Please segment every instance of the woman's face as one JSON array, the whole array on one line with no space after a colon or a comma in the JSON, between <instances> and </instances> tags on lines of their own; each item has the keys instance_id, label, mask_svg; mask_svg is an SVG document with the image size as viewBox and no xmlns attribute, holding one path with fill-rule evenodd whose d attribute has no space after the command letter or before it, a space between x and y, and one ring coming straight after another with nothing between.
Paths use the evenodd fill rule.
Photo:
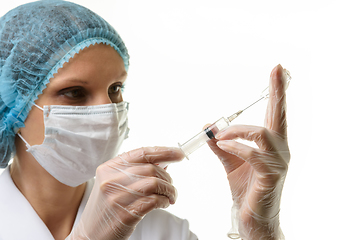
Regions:
<instances>
[{"instance_id":1,"label":"woman's face","mask_svg":"<svg viewBox=\"0 0 360 240\"><path fill-rule=\"evenodd\" d=\"M84 49L61 68L50 81L46 88L35 103L41 107L45 105L68 105L81 106L96 105L122 102L123 100L121 92L121 88L126 80L127 73L126 73L123 61L119 54L110 46L102 44L97 44ZM44 139L44 128L43 111L35 107L33 107L25 121L25 127L20 129L21 134L30 145L37 145L42 143Z\"/></svg>"}]
</instances>

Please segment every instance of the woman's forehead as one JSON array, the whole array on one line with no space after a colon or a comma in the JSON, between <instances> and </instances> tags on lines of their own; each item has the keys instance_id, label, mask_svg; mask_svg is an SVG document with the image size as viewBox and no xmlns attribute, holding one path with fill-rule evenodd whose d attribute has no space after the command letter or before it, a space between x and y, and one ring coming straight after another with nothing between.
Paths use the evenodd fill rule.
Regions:
<instances>
[{"instance_id":1,"label":"woman's forehead","mask_svg":"<svg viewBox=\"0 0 360 240\"><path fill-rule=\"evenodd\" d=\"M118 78L122 78L126 77L127 73L125 69L124 63L121 57L115 49L110 46L102 44L96 44L82 50L66 63L63 66L54 76L54 80L58 79L58 76L66 76L73 79L79 79L84 78L88 80L98 77L105 78L112 78L110 79Z\"/></svg>"}]
</instances>

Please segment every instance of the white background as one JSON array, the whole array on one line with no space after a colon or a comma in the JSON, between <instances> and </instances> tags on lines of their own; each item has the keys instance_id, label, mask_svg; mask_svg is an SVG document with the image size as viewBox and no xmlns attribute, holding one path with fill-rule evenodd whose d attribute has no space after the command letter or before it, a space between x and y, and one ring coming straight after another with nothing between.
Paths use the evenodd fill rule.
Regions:
<instances>
[{"instance_id":1,"label":"white background","mask_svg":"<svg viewBox=\"0 0 360 240\"><path fill-rule=\"evenodd\" d=\"M125 95L125 100L130 102L130 136L121 149L125 151L144 146L177 146L177 142L183 143L202 129L205 124L213 122L223 116L227 116L251 103L268 84L269 75L273 67L280 63L290 71L293 79L287 92L289 142L292 158L283 193L281 208L281 226L287 239L360 239L358 227L360 211L358 198L359 170L358 138L360 114L357 113L360 57L360 16L357 1L317 0L294 1L188 0L175 1L167 0L104 0L100 1L74 0L100 14L117 29L125 42L131 56L131 62ZM231 197L225 173L220 163L206 145L182 162L168 167L179 193L177 204L167 209L178 216L189 220L191 229L201 239L227 239L226 234L230 226ZM262 102L243 114L235 123L242 124L263 125L267 102ZM14 7L27 1L14 0L1 3L0 16Z\"/></svg>"}]
</instances>

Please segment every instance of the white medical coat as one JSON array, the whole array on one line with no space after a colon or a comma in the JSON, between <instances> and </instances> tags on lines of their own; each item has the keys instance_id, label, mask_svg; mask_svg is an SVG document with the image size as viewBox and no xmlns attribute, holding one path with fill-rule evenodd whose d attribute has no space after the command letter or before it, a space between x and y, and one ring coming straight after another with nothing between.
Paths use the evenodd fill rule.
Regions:
<instances>
[{"instance_id":1,"label":"white medical coat","mask_svg":"<svg viewBox=\"0 0 360 240\"><path fill-rule=\"evenodd\" d=\"M50 232L30 204L14 184L10 175L9 166L0 176L0 240L55 240ZM179 218L163 210L153 210L140 221L129 240L196 240L197 238L189 229L189 225L188 221ZM87 182L86 190L78 211L74 225L75 226L79 220L88 199L94 183L94 179Z\"/></svg>"}]
</instances>

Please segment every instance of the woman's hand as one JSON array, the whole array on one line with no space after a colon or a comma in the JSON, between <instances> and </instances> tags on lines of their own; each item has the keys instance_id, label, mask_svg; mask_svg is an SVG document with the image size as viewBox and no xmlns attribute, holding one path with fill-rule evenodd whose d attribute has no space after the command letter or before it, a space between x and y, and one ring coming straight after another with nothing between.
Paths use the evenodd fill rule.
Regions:
<instances>
[{"instance_id":1,"label":"woman's hand","mask_svg":"<svg viewBox=\"0 0 360 240\"><path fill-rule=\"evenodd\" d=\"M287 140L286 105L285 94L286 82L282 67L279 65L272 70L270 81L270 96L265 121L265 127L239 125L231 126L216 135L216 140L209 142L210 147L222 162L225 168L230 185L234 202L235 214L239 221L238 224L240 235L244 240L255 239L281 239L283 236L279 224L279 215L281 194L289 163L290 155ZM238 138L253 141L257 144L258 148L253 148L235 141Z\"/></svg>"},{"instance_id":2,"label":"woman's hand","mask_svg":"<svg viewBox=\"0 0 360 240\"><path fill-rule=\"evenodd\" d=\"M120 240L128 239L135 228L136 224L150 211L157 208L165 208L176 202L176 190L172 184L172 180L168 173L162 168L156 165L162 163L180 161L184 156L180 149L161 147L154 147L152 148L142 148L124 153L113 159L106 162L98 167L94 187L79 223L67 239L116 240Z\"/></svg>"}]
</instances>

